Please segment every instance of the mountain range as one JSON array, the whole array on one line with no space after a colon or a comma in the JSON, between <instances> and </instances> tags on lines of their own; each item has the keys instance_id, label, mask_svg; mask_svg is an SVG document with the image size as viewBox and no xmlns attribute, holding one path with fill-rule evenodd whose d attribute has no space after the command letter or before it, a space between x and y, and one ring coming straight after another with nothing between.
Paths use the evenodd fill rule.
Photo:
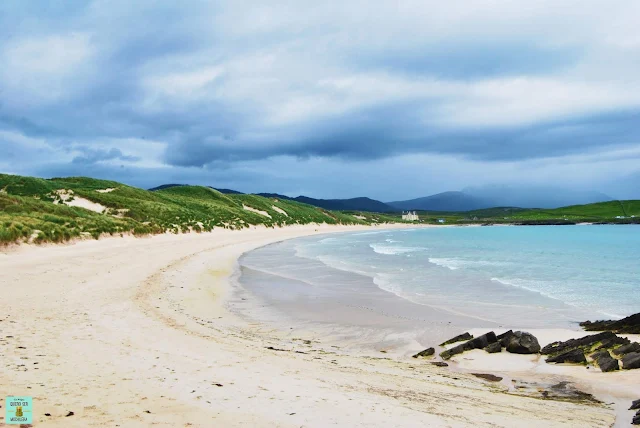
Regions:
<instances>
[{"instance_id":1,"label":"mountain range","mask_svg":"<svg viewBox=\"0 0 640 428\"><path fill-rule=\"evenodd\" d=\"M383 202L366 197L361 197L345 199L320 199L304 196L292 197L275 193L256 193L260 196L300 202L330 210L381 212L391 212L412 210L424 211L460 212L497 207L542 208L556 208L571 205L586 204L614 200L609 196L602 193L590 191L578 191L552 187L500 186L469 187L460 191L450 191L413 199L388 202ZM243 194L235 190L210 187L225 194ZM166 184L149 190L154 191L182 185L178 184Z\"/></svg>"}]
</instances>

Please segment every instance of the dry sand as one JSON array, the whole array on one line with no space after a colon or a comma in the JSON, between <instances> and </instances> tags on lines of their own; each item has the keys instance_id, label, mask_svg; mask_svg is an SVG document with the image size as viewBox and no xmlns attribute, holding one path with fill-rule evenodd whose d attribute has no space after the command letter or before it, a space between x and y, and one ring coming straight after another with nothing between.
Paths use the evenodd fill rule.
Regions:
<instances>
[{"instance_id":1,"label":"dry sand","mask_svg":"<svg viewBox=\"0 0 640 428\"><path fill-rule=\"evenodd\" d=\"M0 394L34 396L34 426L86 426L322 427L326 426L407 427L497 426L502 427L609 427L614 421L614 410L609 406L590 403L581 404L527 397L527 392L430 365L425 361L332 354L310 343L269 333L264 325L247 323L224 308L230 292L229 280L240 254L268 243L309 234L354 230L353 227L302 226L282 229L218 230L207 234L165 235L142 239L127 237L40 248L25 245L0 256L2 302L0 306Z\"/></svg>"}]
</instances>

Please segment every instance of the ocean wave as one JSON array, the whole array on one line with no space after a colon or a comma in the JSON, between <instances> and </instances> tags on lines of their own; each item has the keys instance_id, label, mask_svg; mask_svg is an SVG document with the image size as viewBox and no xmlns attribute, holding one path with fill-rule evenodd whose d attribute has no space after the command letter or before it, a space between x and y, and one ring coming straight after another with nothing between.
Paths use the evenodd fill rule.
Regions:
<instances>
[{"instance_id":1,"label":"ocean wave","mask_svg":"<svg viewBox=\"0 0 640 428\"><path fill-rule=\"evenodd\" d=\"M388 233L388 231L383 230L381 231L362 232L354 233L349 234L352 236L359 236L374 235L379 234Z\"/></svg>"},{"instance_id":2,"label":"ocean wave","mask_svg":"<svg viewBox=\"0 0 640 428\"><path fill-rule=\"evenodd\" d=\"M374 273L362 270L362 266L358 266L352 263L345 262L344 260L324 255L320 255L315 257L315 261L316 260L324 264L325 266L342 271L358 274L363 276L372 277L375 275Z\"/></svg>"},{"instance_id":3,"label":"ocean wave","mask_svg":"<svg viewBox=\"0 0 640 428\"><path fill-rule=\"evenodd\" d=\"M445 258L429 258L428 261L433 264L450 269L451 270L455 270L460 269L461 265L461 261L457 259Z\"/></svg>"},{"instance_id":4,"label":"ocean wave","mask_svg":"<svg viewBox=\"0 0 640 428\"><path fill-rule=\"evenodd\" d=\"M373 282L376 286L382 290L386 291L393 294L402 299L418 304L424 304L415 298L420 295L416 293L408 293L398 284L397 279L392 275L379 273L373 276Z\"/></svg>"},{"instance_id":5,"label":"ocean wave","mask_svg":"<svg viewBox=\"0 0 640 428\"><path fill-rule=\"evenodd\" d=\"M373 243L368 246L372 248L375 253L387 255L397 255L414 252L426 250L428 248L422 247L405 247L388 245Z\"/></svg>"},{"instance_id":6,"label":"ocean wave","mask_svg":"<svg viewBox=\"0 0 640 428\"><path fill-rule=\"evenodd\" d=\"M577 306L558 297L554 295L540 289L545 287L542 282L538 281L526 280L514 278L510 279L496 278L495 277L490 280L501 284L518 288L542 295L543 296L554 300L561 301L571 306Z\"/></svg>"},{"instance_id":7,"label":"ocean wave","mask_svg":"<svg viewBox=\"0 0 640 428\"><path fill-rule=\"evenodd\" d=\"M469 267L502 267L509 266L512 264L505 262L492 261L480 260L467 260L455 258L428 258L429 262L433 264L453 270L463 269Z\"/></svg>"},{"instance_id":8,"label":"ocean wave","mask_svg":"<svg viewBox=\"0 0 640 428\"><path fill-rule=\"evenodd\" d=\"M320 243L328 243L335 242L339 239L332 237L328 237L330 238L325 238L317 242Z\"/></svg>"}]
</instances>

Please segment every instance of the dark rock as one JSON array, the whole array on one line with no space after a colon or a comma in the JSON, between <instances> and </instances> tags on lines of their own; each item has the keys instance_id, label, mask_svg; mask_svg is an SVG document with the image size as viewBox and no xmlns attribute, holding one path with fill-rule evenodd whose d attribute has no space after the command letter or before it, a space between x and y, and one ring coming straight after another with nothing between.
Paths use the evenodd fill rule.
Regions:
<instances>
[{"instance_id":1,"label":"dark rock","mask_svg":"<svg viewBox=\"0 0 640 428\"><path fill-rule=\"evenodd\" d=\"M488 346L489 344L497 342L497 338L494 332L491 331L483 335L456 346L450 349L443 351L440 355L443 359L447 360L453 356L469 350L476 349L482 349Z\"/></svg>"},{"instance_id":2,"label":"dark rock","mask_svg":"<svg viewBox=\"0 0 640 428\"><path fill-rule=\"evenodd\" d=\"M613 354L618 355L624 355L633 352L640 352L640 343L636 342L634 342L629 344L621 346L613 350Z\"/></svg>"},{"instance_id":3,"label":"dark rock","mask_svg":"<svg viewBox=\"0 0 640 428\"><path fill-rule=\"evenodd\" d=\"M547 355L561 354L577 348L587 352L592 352L594 348L600 348L600 345L604 343L619 344L626 344L630 343L628 339L622 338L611 332L603 332L576 339L572 339L562 342L560 341L554 342L542 348L541 353Z\"/></svg>"},{"instance_id":4,"label":"dark rock","mask_svg":"<svg viewBox=\"0 0 640 428\"><path fill-rule=\"evenodd\" d=\"M450 344L462 341L467 341L471 339L473 339L473 335L467 332L464 333L446 341L439 345L443 347Z\"/></svg>"},{"instance_id":5,"label":"dark rock","mask_svg":"<svg viewBox=\"0 0 640 428\"><path fill-rule=\"evenodd\" d=\"M434 355L435 353L435 349L432 347L429 348L424 350L414 355L413 354L413 358L426 357L430 357Z\"/></svg>"},{"instance_id":6,"label":"dark rock","mask_svg":"<svg viewBox=\"0 0 640 428\"><path fill-rule=\"evenodd\" d=\"M571 363L582 364L586 363L586 359L583 351L579 349L574 349L569 351L547 359L546 362L549 363Z\"/></svg>"},{"instance_id":7,"label":"dark rock","mask_svg":"<svg viewBox=\"0 0 640 428\"><path fill-rule=\"evenodd\" d=\"M45 413L44 415L49 417L52 415L50 413Z\"/></svg>"},{"instance_id":8,"label":"dark rock","mask_svg":"<svg viewBox=\"0 0 640 428\"><path fill-rule=\"evenodd\" d=\"M435 361L437 362L433 362L429 363L431 364L438 367L448 367L448 364L445 362L439 361Z\"/></svg>"},{"instance_id":9,"label":"dark rock","mask_svg":"<svg viewBox=\"0 0 640 428\"><path fill-rule=\"evenodd\" d=\"M632 421L632 425L640 425L640 412L639 412L633 417Z\"/></svg>"},{"instance_id":10,"label":"dark rock","mask_svg":"<svg viewBox=\"0 0 640 428\"><path fill-rule=\"evenodd\" d=\"M489 344L497 342L497 338L494 332L492 331L473 339L469 341L465 344L471 349L482 349L488 346Z\"/></svg>"},{"instance_id":11,"label":"dark rock","mask_svg":"<svg viewBox=\"0 0 640 428\"><path fill-rule=\"evenodd\" d=\"M601 351L596 352L590 356L592 359L597 361L600 358L610 356L609 352L605 350L601 350Z\"/></svg>"},{"instance_id":12,"label":"dark rock","mask_svg":"<svg viewBox=\"0 0 640 428\"><path fill-rule=\"evenodd\" d=\"M502 347L506 347L507 344L510 338L513 334L513 332L514 331L510 330L497 336L498 341L500 342Z\"/></svg>"},{"instance_id":13,"label":"dark rock","mask_svg":"<svg viewBox=\"0 0 640 428\"><path fill-rule=\"evenodd\" d=\"M640 368L640 353L636 352L632 353L630 353L623 356L622 361L623 369L627 370L632 369L636 369Z\"/></svg>"},{"instance_id":14,"label":"dark rock","mask_svg":"<svg viewBox=\"0 0 640 428\"><path fill-rule=\"evenodd\" d=\"M453 356L462 353L467 350L471 349L472 348L467 349L466 347L466 343L464 343L451 348L446 350L440 353L440 357L446 360L450 359Z\"/></svg>"},{"instance_id":15,"label":"dark rock","mask_svg":"<svg viewBox=\"0 0 640 428\"><path fill-rule=\"evenodd\" d=\"M631 407L630 406L629 410L633 410L640 409L640 399L633 401Z\"/></svg>"},{"instance_id":16,"label":"dark rock","mask_svg":"<svg viewBox=\"0 0 640 428\"><path fill-rule=\"evenodd\" d=\"M617 337L613 337L610 339L606 339L600 342L600 346L596 345L593 350L595 351L600 350L605 350L612 349L617 345L625 345L630 343L630 341L624 337L620 337L616 336Z\"/></svg>"},{"instance_id":17,"label":"dark rock","mask_svg":"<svg viewBox=\"0 0 640 428\"><path fill-rule=\"evenodd\" d=\"M619 320L602 320L593 322L586 321L579 324L587 331L611 331L616 333L633 334L640 334L640 313L638 313Z\"/></svg>"},{"instance_id":18,"label":"dark rock","mask_svg":"<svg viewBox=\"0 0 640 428\"><path fill-rule=\"evenodd\" d=\"M478 373L472 373L472 375L492 382L498 382L502 380L503 378L492 374Z\"/></svg>"},{"instance_id":19,"label":"dark rock","mask_svg":"<svg viewBox=\"0 0 640 428\"><path fill-rule=\"evenodd\" d=\"M516 331L509 338L506 346L506 350L511 353L522 354L534 354L539 352L541 348L536 337L531 334L526 332Z\"/></svg>"},{"instance_id":20,"label":"dark rock","mask_svg":"<svg viewBox=\"0 0 640 428\"><path fill-rule=\"evenodd\" d=\"M69 411L65 416L65 417L69 417L74 415L75 413L73 411Z\"/></svg>"},{"instance_id":21,"label":"dark rock","mask_svg":"<svg viewBox=\"0 0 640 428\"><path fill-rule=\"evenodd\" d=\"M488 346L484 348L485 351L489 353L497 353L501 352L502 348L502 346L500 342L495 342L488 345Z\"/></svg>"},{"instance_id":22,"label":"dark rock","mask_svg":"<svg viewBox=\"0 0 640 428\"><path fill-rule=\"evenodd\" d=\"M612 358L608 351L601 351L595 355L595 360L597 364L600 368L602 372L609 372L619 370L619 363L617 359Z\"/></svg>"}]
</instances>

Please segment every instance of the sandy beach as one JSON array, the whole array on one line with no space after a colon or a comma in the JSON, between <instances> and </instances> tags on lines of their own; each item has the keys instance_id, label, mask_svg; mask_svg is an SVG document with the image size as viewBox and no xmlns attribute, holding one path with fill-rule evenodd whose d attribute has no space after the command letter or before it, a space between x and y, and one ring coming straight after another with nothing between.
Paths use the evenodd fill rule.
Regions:
<instances>
[{"instance_id":1,"label":"sandy beach","mask_svg":"<svg viewBox=\"0 0 640 428\"><path fill-rule=\"evenodd\" d=\"M245 252L277 241L314 234L352 231L363 227L301 226L281 229L216 230L208 234L164 235L146 238L115 238L48 247L21 246L0 254L2 304L0 308L0 346L3 363L0 370L0 389L4 395L28 395L34 398L34 426L85 426L322 427L326 426L433 427L497 426L502 427L613 427L617 406L589 401L578 402L539 398L539 386L528 382L529 388L517 388L517 375L502 382L491 382L472 375L472 371L492 372L486 363L467 363L460 359L460 370L439 367L401 355L366 356L356 353L334 352L305 338L284 334L264 324L249 321L226 309L238 258ZM505 371L530 375L530 368L506 367Z\"/></svg>"}]
</instances>

